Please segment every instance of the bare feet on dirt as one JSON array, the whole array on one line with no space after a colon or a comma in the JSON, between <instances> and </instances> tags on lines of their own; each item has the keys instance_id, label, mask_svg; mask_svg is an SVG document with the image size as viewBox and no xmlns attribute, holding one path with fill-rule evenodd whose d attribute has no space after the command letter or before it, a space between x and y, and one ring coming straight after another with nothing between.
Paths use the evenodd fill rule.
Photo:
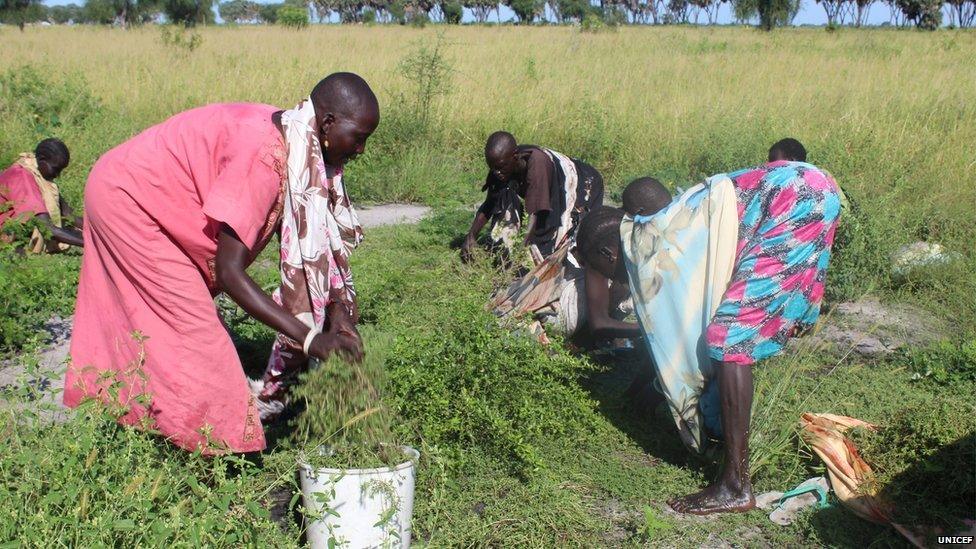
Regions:
<instances>
[{"instance_id":1,"label":"bare feet on dirt","mask_svg":"<svg viewBox=\"0 0 976 549\"><path fill-rule=\"evenodd\" d=\"M678 513L698 515L707 515L715 513L730 513L745 512L755 508L756 502L750 486L740 487L730 482L720 481L707 487L702 491L672 500L667 503Z\"/></svg>"}]
</instances>

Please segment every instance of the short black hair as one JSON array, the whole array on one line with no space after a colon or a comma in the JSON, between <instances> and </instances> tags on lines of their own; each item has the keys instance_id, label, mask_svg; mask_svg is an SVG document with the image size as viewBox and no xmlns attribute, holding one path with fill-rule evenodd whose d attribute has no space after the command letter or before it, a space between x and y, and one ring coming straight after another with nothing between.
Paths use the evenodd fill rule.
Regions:
<instances>
[{"instance_id":1,"label":"short black hair","mask_svg":"<svg viewBox=\"0 0 976 549\"><path fill-rule=\"evenodd\" d=\"M348 116L355 116L363 112L375 112L379 115L379 106L377 98L367 82L357 74L346 72L338 72L329 75L317 83L311 92L310 97L317 114L322 117L327 111Z\"/></svg>"},{"instance_id":2,"label":"short black hair","mask_svg":"<svg viewBox=\"0 0 976 549\"><path fill-rule=\"evenodd\" d=\"M486 142L485 149L485 158L501 158L506 155L514 152L517 146L517 142L514 136L510 133L506 131L496 131L489 136Z\"/></svg>"},{"instance_id":3,"label":"short black hair","mask_svg":"<svg viewBox=\"0 0 976 549\"><path fill-rule=\"evenodd\" d=\"M34 154L37 161L39 162L43 161L52 166L63 168L67 167L70 161L70 154L68 149L64 142L56 138L48 138L39 142L35 148Z\"/></svg>"},{"instance_id":4,"label":"short black hair","mask_svg":"<svg viewBox=\"0 0 976 549\"><path fill-rule=\"evenodd\" d=\"M668 206L672 200L671 194L661 182L652 177L640 177L629 183L623 192L622 199L623 210L630 216L654 214Z\"/></svg>"},{"instance_id":5,"label":"short black hair","mask_svg":"<svg viewBox=\"0 0 976 549\"><path fill-rule=\"evenodd\" d=\"M613 245L619 241L619 228L625 214L622 209L606 206L601 206L592 210L582 219L577 233L576 244L578 256L586 263L591 263L591 259L598 253L600 248Z\"/></svg>"},{"instance_id":6,"label":"short black hair","mask_svg":"<svg viewBox=\"0 0 976 549\"><path fill-rule=\"evenodd\" d=\"M807 157L807 152L803 145L797 140L793 138L784 138L772 145L768 153L768 161L771 162L784 160L789 161L794 161L805 162Z\"/></svg>"}]
</instances>

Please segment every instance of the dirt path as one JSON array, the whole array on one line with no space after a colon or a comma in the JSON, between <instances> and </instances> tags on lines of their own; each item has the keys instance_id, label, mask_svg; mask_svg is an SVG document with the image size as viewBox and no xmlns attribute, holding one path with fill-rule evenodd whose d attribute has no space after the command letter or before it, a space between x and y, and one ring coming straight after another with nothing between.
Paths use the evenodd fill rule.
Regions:
<instances>
[{"instance_id":1,"label":"dirt path","mask_svg":"<svg viewBox=\"0 0 976 549\"><path fill-rule=\"evenodd\" d=\"M356 207L356 211L361 225L366 228L400 224L413 224L418 222L430 213L431 208L421 205L392 203L373 206Z\"/></svg>"},{"instance_id":2,"label":"dirt path","mask_svg":"<svg viewBox=\"0 0 976 549\"><path fill-rule=\"evenodd\" d=\"M0 407L8 405L6 401L8 394L18 394L29 388L37 392L28 397L28 402L16 404L15 406L32 406L38 410L42 418L60 421L66 420L66 413L61 403L61 394L64 383L64 372L69 352L70 336L74 318L53 317L44 327L48 335L47 344L37 352L24 354L12 359L0 362ZM24 397L19 395L18 400Z\"/></svg>"}]
</instances>

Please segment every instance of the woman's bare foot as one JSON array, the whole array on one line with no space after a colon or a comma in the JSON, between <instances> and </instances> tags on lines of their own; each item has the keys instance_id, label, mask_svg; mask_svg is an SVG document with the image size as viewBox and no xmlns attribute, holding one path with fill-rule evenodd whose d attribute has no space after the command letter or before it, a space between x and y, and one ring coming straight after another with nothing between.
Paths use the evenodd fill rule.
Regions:
<instances>
[{"instance_id":1,"label":"woman's bare foot","mask_svg":"<svg viewBox=\"0 0 976 549\"><path fill-rule=\"evenodd\" d=\"M743 487L734 485L734 483L720 481L707 487L702 491L669 501L669 505L678 513L701 515L724 512L745 512L755 508L755 500L750 486Z\"/></svg>"}]
</instances>

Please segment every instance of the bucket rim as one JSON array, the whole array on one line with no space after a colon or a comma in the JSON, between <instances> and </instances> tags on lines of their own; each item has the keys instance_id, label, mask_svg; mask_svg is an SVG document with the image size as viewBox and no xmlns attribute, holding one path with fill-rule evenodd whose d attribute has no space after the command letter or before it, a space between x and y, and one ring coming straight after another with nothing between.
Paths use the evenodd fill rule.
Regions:
<instances>
[{"instance_id":1,"label":"bucket rim","mask_svg":"<svg viewBox=\"0 0 976 549\"><path fill-rule=\"evenodd\" d=\"M420 457L420 452L411 446L401 445L399 448L408 459L396 465L373 468L340 468L326 467L316 468L312 466L304 460L299 461L300 468L307 473L317 476L322 475L342 474L363 476L365 475L387 473L402 471L413 467Z\"/></svg>"}]
</instances>

